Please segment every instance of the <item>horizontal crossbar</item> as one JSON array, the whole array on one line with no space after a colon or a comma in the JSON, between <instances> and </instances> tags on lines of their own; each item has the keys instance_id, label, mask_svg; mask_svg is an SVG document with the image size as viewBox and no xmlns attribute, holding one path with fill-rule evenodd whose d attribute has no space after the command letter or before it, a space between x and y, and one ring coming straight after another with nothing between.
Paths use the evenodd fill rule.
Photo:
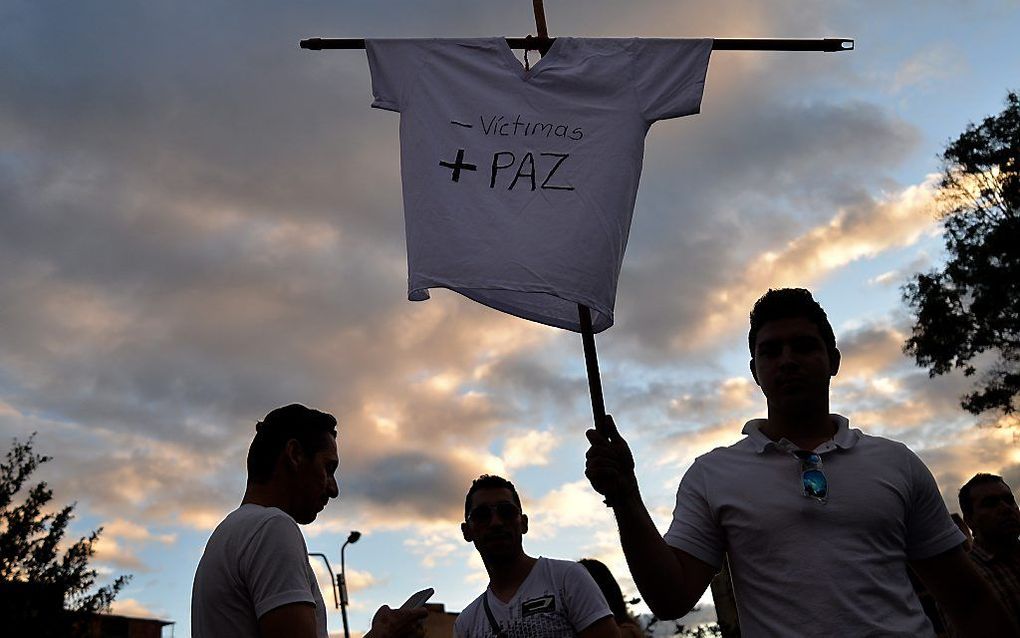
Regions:
<instances>
[{"instance_id":1,"label":"horizontal crossbar","mask_svg":"<svg viewBox=\"0 0 1020 638\"><path fill-rule=\"evenodd\" d=\"M854 40L845 38L795 39L722 38L715 38L713 42L713 50L801 51L812 51L831 52L850 51L854 49ZM300 47L311 50L334 49L365 49L365 39L349 38L310 38L300 41ZM556 39L548 39L533 37L527 38L506 38L510 48L533 50L544 49Z\"/></svg>"}]
</instances>

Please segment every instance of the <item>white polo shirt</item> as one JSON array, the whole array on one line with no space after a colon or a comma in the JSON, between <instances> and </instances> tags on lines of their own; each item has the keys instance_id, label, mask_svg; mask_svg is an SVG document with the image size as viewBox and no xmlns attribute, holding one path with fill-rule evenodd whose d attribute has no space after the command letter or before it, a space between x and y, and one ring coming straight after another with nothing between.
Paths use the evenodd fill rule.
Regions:
<instances>
[{"instance_id":1,"label":"white polo shirt","mask_svg":"<svg viewBox=\"0 0 1020 638\"><path fill-rule=\"evenodd\" d=\"M698 458L680 482L673 522L664 537L667 543L719 568L728 552L742 636L933 636L933 632L907 576L906 561L931 557L960 545L965 538L951 520L934 479L921 460L903 444L850 429L846 417L830 415L838 428L833 438L816 448L829 489L826 502L803 495L801 462L791 453L798 448L785 439L775 443L760 431L765 419L750 420L742 431L748 436L732 446L716 449Z\"/></svg>"}]
</instances>

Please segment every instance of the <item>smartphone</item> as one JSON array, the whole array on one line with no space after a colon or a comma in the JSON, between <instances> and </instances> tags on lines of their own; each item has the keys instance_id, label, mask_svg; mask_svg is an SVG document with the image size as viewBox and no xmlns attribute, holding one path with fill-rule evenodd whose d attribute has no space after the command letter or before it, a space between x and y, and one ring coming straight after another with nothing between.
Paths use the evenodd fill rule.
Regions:
<instances>
[{"instance_id":1,"label":"smartphone","mask_svg":"<svg viewBox=\"0 0 1020 638\"><path fill-rule=\"evenodd\" d=\"M417 592L410 596L400 607L400 609L405 610L421 607L429 600L434 593L434 589L430 587Z\"/></svg>"}]
</instances>

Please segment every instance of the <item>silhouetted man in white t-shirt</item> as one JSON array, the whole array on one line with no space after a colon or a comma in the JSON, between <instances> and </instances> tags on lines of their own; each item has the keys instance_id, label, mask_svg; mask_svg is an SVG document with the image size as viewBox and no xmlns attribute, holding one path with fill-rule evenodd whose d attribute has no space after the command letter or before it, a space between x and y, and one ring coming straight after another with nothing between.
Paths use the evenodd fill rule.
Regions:
<instances>
[{"instance_id":1,"label":"silhouetted man in white t-shirt","mask_svg":"<svg viewBox=\"0 0 1020 638\"><path fill-rule=\"evenodd\" d=\"M259 423L247 457L248 483L241 505L218 525L207 544L195 576L192 599L192 638L327 638L325 606L307 556L307 549L298 524L311 524L331 499L339 496L335 475L339 468L334 416L296 404L274 409ZM428 614L422 609L403 611L381 607L366 638L401 638L411 632L414 625Z\"/></svg>"},{"instance_id":2,"label":"silhouetted man in white t-shirt","mask_svg":"<svg viewBox=\"0 0 1020 638\"><path fill-rule=\"evenodd\" d=\"M528 556L522 548L522 536L528 532L528 519L521 509L521 501L513 484L502 477L484 475L473 482L465 501L465 522L461 524L464 540L474 543L485 565L490 581L486 590L459 615L455 624L456 638L617 638L619 633L611 611L601 591L586 569L576 562Z\"/></svg>"}]
</instances>

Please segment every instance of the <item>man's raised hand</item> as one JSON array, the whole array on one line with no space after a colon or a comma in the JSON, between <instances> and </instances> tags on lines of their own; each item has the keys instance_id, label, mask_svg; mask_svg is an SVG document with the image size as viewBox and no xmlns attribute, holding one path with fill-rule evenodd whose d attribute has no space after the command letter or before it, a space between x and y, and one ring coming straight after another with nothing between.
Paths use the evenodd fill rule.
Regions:
<instances>
[{"instance_id":1,"label":"man's raised hand","mask_svg":"<svg viewBox=\"0 0 1020 638\"><path fill-rule=\"evenodd\" d=\"M392 609L385 605L378 610L373 619L371 629L365 638L405 638L418 635L423 635L422 621L427 617L428 613L424 606L406 610L400 609Z\"/></svg>"},{"instance_id":2,"label":"man's raised hand","mask_svg":"<svg viewBox=\"0 0 1020 638\"><path fill-rule=\"evenodd\" d=\"M607 414L601 421L596 429L590 429L585 433L591 445L586 454L586 465L585 474L594 489L605 496L607 505L613 506L623 499L638 495L638 486L634 470L635 462L629 446L619 433L612 417Z\"/></svg>"}]
</instances>

